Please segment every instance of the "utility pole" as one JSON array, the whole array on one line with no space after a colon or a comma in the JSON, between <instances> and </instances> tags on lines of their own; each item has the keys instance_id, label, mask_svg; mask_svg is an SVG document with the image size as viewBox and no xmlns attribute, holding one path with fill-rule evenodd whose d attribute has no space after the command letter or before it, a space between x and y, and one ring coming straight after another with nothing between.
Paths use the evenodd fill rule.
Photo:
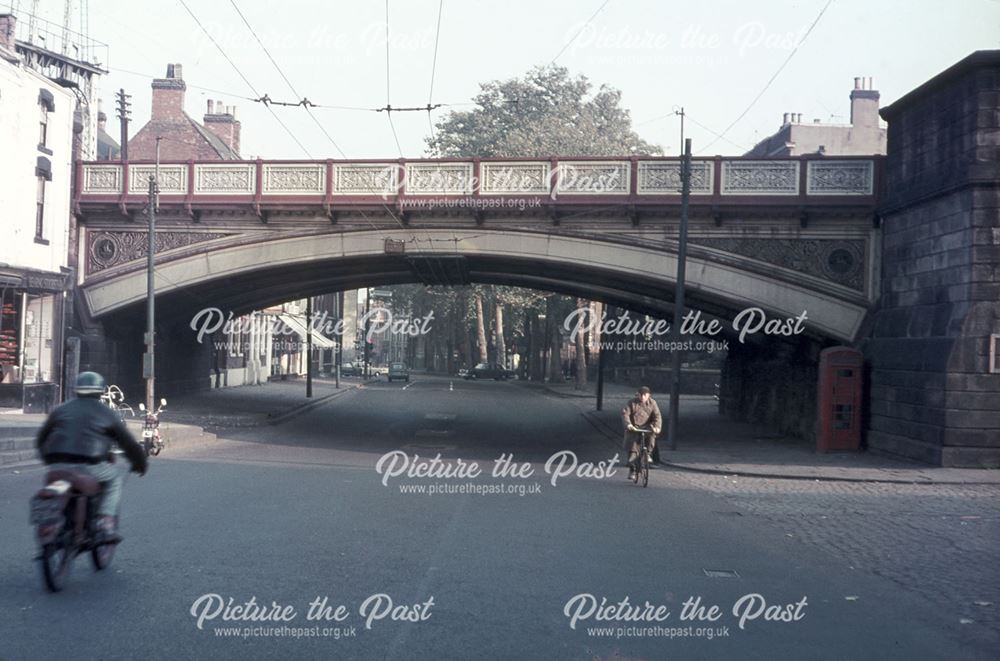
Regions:
<instances>
[{"instance_id":1,"label":"utility pole","mask_svg":"<svg viewBox=\"0 0 1000 661\"><path fill-rule=\"evenodd\" d=\"M685 145L684 128L684 124L685 112L683 106L678 110L674 109L674 114L680 116L680 144L682 149L681 154L682 158L684 154L683 147Z\"/></svg>"},{"instance_id":2,"label":"utility pole","mask_svg":"<svg viewBox=\"0 0 1000 661\"><path fill-rule=\"evenodd\" d=\"M144 357L144 376L146 380L146 401L147 411L155 411L155 366L154 357L155 295L154 270L155 256L155 223L158 204L158 183L160 142L162 138L159 135L156 139L156 164L154 170L154 174L150 177L148 195L148 217L149 221L148 232L147 261L147 314L146 353Z\"/></svg>"},{"instance_id":3,"label":"utility pole","mask_svg":"<svg viewBox=\"0 0 1000 661\"><path fill-rule=\"evenodd\" d=\"M685 139L681 169L682 193L680 228L678 243L677 266L672 334L677 347L681 339L680 328L682 322L684 303L688 222L688 209L690 194L691 162L691 139ZM677 428L679 409L681 358L680 351L673 351L672 357L670 404L668 426L668 439L670 450L677 450Z\"/></svg>"},{"instance_id":4,"label":"utility pole","mask_svg":"<svg viewBox=\"0 0 1000 661\"><path fill-rule=\"evenodd\" d=\"M340 321L339 326L339 332L337 334L337 352L335 358L335 378L336 386L339 390L340 384L340 380L342 361L344 325L344 291L338 292L338 313Z\"/></svg>"},{"instance_id":5,"label":"utility pole","mask_svg":"<svg viewBox=\"0 0 1000 661\"><path fill-rule=\"evenodd\" d=\"M312 296L307 297L306 318L306 365L307 369L306 388L306 398L312 398L313 388L312 377L313 379L312 354Z\"/></svg>"},{"instance_id":6,"label":"utility pole","mask_svg":"<svg viewBox=\"0 0 1000 661\"><path fill-rule=\"evenodd\" d=\"M130 102L131 95L126 95L123 87L116 95L117 109L118 117L120 121L120 159L123 163L128 161L128 153L127 149L128 135L128 127L131 103Z\"/></svg>"},{"instance_id":7,"label":"utility pole","mask_svg":"<svg viewBox=\"0 0 1000 661\"><path fill-rule=\"evenodd\" d=\"M367 287L366 292L365 312L364 335L363 339L364 345L364 379L370 378L369 362L370 358L369 333L370 327L370 311L371 289Z\"/></svg>"}]
</instances>

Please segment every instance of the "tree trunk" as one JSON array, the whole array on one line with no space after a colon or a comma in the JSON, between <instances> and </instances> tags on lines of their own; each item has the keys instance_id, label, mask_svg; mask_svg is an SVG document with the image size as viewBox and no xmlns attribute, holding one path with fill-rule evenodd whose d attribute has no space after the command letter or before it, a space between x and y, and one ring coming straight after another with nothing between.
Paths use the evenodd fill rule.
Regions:
<instances>
[{"instance_id":1,"label":"tree trunk","mask_svg":"<svg viewBox=\"0 0 1000 661\"><path fill-rule=\"evenodd\" d=\"M547 302L546 327L548 336L545 341L548 347L549 355L546 380L553 383L562 381L562 371L560 350L561 344L558 326L558 321L556 318L556 307L552 297L548 297Z\"/></svg>"},{"instance_id":2,"label":"tree trunk","mask_svg":"<svg viewBox=\"0 0 1000 661\"><path fill-rule=\"evenodd\" d=\"M488 363L488 357L483 306L481 294L477 293L475 296L477 328L477 338L479 346L479 356L480 362Z\"/></svg>"},{"instance_id":3,"label":"tree trunk","mask_svg":"<svg viewBox=\"0 0 1000 661\"><path fill-rule=\"evenodd\" d=\"M467 292L463 290L460 299L460 313L458 321L461 337L461 341L463 366L470 369L473 368L472 347L469 329L467 324L468 302Z\"/></svg>"},{"instance_id":4,"label":"tree trunk","mask_svg":"<svg viewBox=\"0 0 1000 661\"><path fill-rule=\"evenodd\" d=\"M496 356L496 362L502 367L506 367L506 348L504 336L503 316L502 303L497 299L495 306Z\"/></svg>"},{"instance_id":5,"label":"tree trunk","mask_svg":"<svg viewBox=\"0 0 1000 661\"><path fill-rule=\"evenodd\" d=\"M577 333L575 341L576 357L576 377L575 390L584 390L587 384L587 370L586 353L585 332ZM581 298L577 298L577 310L588 309L587 302Z\"/></svg>"}]
</instances>

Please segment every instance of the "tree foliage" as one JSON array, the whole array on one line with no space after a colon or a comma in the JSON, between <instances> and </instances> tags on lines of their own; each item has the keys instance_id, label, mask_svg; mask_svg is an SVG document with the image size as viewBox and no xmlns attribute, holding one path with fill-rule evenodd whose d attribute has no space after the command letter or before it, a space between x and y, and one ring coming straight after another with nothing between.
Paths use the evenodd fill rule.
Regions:
<instances>
[{"instance_id":1,"label":"tree foliage","mask_svg":"<svg viewBox=\"0 0 1000 661\"><path fill-rule=\"evenodd\" d=\"M522 78L488 82L481 85L481 91L474 99L476 107L468 111L452 111L436 124L435 135L427 140L430 152L436 157L517 157L653 155L662 153L661 147L643 141L633 129L629 111L621 106L621 91L604 85L591 95L592 85L584 75L572 77L564 66L535 67Z\"/></svg>"}]
</instances>

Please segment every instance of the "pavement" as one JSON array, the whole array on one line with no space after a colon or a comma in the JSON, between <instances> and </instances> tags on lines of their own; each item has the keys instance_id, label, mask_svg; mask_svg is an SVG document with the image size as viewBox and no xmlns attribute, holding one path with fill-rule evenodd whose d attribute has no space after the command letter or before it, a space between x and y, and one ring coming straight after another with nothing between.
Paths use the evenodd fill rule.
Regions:
<instances>
[{"instance_id":1,"label":"pavement","mask_svg":"<svg viewBox=\"0 0 1000 661\"><path fill-rule=\"evenodd\" d=\"M735 476L826 481L946 484L1000 484L1000 469L943 468L867 451L819 453L812 444L746 423L729 420L717 414L717 402L712 396L681 396L677 450L665 449L665 434L659 438L661 464L675 469ZM538 389L578 404L584 417L617 447L621 447L622 437L621 408L634 396L635 388L619 384L604 383L603 411L596 411L596 384L590 383L582 390L577 390L573 382L543 384L518 380L520 386ZM653 393L665 416L669 408L669 394Z\"/></svg>"},{"instance_id":2,"label":"pavement","mask_svg":"<svg viewBox=\"0 0 1000 661\"><path fill-rule=\"evenodd\" d=\"M867 451L820 453L808 442L774 433L750 424L732 421L718 415L714 397L683 396L677 450L666 450L664 437L660 437L662 466L681 470L737 476L826 481L906 483L911 484L1000 484L1000 470L936 467ZM170 448L211 442L225 430L277 424L294 418L363 385L359 378L342 379L339 389L332 379L316 378L313 383L313 398L305 398L305 380L297 379L191 393L171 398L162 416L163 432ZM617 448L621 445L620 409L634 394L634 387L605 383L603 411L596 411L596 384L579 391L572 382L548 384L514 380L518 386L535 389L576 404L584 418ZM41 415L0 414L0 467L35 462L33 436L45 417ZM666 393L653 393L665 413L669 407Z\"/></svg>"},{"instance_id":3,"label":"pavement","mask_svg":"<svg viewBox=\"0 0 1000 661\"><path fill-rule=\"evenodd\" d=\"M169 449L212 443L222 430L278 424L312 409L359 386L360 379L342 379L339 389L333 380L314 379L313 398L305 398L305 380L294 379L286 381L278 381L258 386L252 385L198 392L171 397L161 416L161 431L166 443L164 452L169 454ZM45 420L45 414L23 414L18 411L6 410L0 413L0 467L16 469L39 462L34 443L36 432ZM126 420L132 432L138 437L141 430L141 418L136 404L136 418Z\"/></svg>"}]
</instances>

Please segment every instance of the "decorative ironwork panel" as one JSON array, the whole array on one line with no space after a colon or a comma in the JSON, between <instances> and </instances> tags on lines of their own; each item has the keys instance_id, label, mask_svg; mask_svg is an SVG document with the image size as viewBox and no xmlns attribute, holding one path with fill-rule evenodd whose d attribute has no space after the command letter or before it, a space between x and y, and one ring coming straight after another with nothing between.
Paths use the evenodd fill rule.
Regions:
<instances>
[{"instance_id":1,"label":"decorative ironwork panel","mask_svg":"<svg viewBox=\"0 0 1000 661\"><path fill-rule=\"evenodd\" d=\"M870 161L862 161L809 161L807 172L807 195L873 195L874 162Z\"/></svg>"},{"instance_id":2,"label":"decorative ironwork panel","mask_svg":"<svg viewBox=\"0 0 1000 661\"><path fill-rule=\"evenodd\" d=\"M83 165L84 180L83 185L83 193L92 193L96 194L107 193L120 193L122 188L122 168L118 165Z\"/></svg>"},{"instance_id":3,"label":"decorative ironwork panel","mask_svg":"<svg viewBox=\"0 0 1000 661\"><path fill-rule=\"evenodd\" d=\"M398 175L398 166L394 164L352 164L348 165L335 165L333 175L333 195L369 195L390 196L396 194Z\"/></svg>"},{"instance_id":4,"label":"decorative ironwork panel","mask_svg":"<svg viewBox=\"0 0 1000 661\"><path fill-rule=\"evenodd\" d=\"M87 273L92 274L128 262L146 258L148 245L148 233L135 231L116 232L98 231L89 234L88 247ZM157 253L194 244L230 236L226 233L157 231L155 239Z\"/></svg>"},{"instance_id":5,"label":"decorative ironwork panel","mask_svg":"<svg viewBox=\"0 0 1000 661\"><path fill-rule=\"evenodd\" d=\"M798 161L723 161L722 185L721 192L724 195L798 195L799 165Z\"/></svg>"},{"instance_id":6,"label":"decorative ironwork panel","mask_svg":"<svg viewBox=\"0 0 1000 661\"><path fill-rule=\"evenodd\" d=\"M637 194L657 194L664 195L681 194L681 160L638 162ZM691 195L710 195L713 191L713 163L705 161L693 161L691 173Z\"/></svg>"},{"instance_id":7,"label":"decorative ironwork panel","mask_svg":"<svg viewBox=\"0 0 1000 661\"><path fill-rule=\"evenodd\" d=\"M629 194L630 178L630 163L626 161L600 161L596 162L582 161L578 162L568 161L559 162L558 192L562 194L611 195L625 195Z\"/></svg>"},{"instance_id":8,"label":"decorative ironwork panel","mask_svg":"<svg viewBox=\"0 0 1000 661\"><path fill-rule=\"evenodd\" d=\"M860 291L865 291L865 240L791 239L717 238L689 237L691 243L743 256L824 279Z\"/></svg>"},{"instance_id":9,"label":"decorative ironwork panel","mask_svg":"<svg viewBox=\"0 0 1000 661\"><path fill-rule=\"evenodd\" d=\"M473 167L471 163L445 163L439 164L417 163L406 164L406 183L405 188L407 194L470 194L473 189Z\"/></svg>"},{"instance_id":10,"label":"decorative ironwork panel","mask_svg":"<svg viewBox=\"0 0 1000 661\"><path fill-rule=\"evenodd\" d=\"M195 166L195 192L219 195L240 195L253 194L255 190L255 167L251 164L205 164Z\"/></svg>"},{"instance_id":11,"label":"decorative ironwork panel","mask_svg":"<svg viewBox=\"0 0 1000 661\"><path fill-rule=\"evenodd\" d=\"M482 162L480 168L480 191L485 194L545 194L549 193L550 165L546 162Z\"/></svg>"},{"instance_id":12,"label":"decorative ironwork panel","mask_svg":"<svg viewBox=\"0 0 1000 661\"><path fill-rule=\"evenodd\" d=\"M321 194L325 193L326 175L326 169L324 164L265 164L263 174L263 194Z\"/></svg>"},{"instance_id":13,"label":"decorative ironwork panel","mask_svg":"<svg viewBox=\"0 0 1000 661\"><path fill-rule=\"evenodd\" d=\"M187 190L187 165L160 165L156 176L160 194L185 194ZM149 180L157 171L156 165L129 165L129 194L147 194L149 189Z\"/></svg>"}]
</instances>

